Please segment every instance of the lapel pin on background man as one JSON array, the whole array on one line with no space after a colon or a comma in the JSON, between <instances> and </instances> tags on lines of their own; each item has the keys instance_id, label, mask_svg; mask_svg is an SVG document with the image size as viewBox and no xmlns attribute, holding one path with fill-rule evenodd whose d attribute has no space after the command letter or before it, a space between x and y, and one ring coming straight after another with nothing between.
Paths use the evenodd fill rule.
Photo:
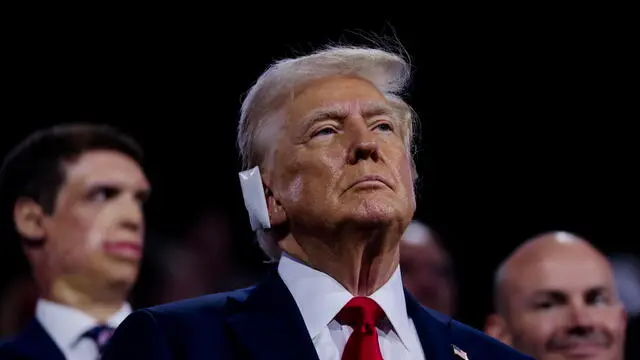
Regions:
<instances>
[{"instance_id":1,"label":"lapel pin on background man","mask_svg":"<svg viewBox=\"0 0 640 360\"><path fill-rule=\"evenodd\" d=\"M116 331L105 353L106 359L295 359L394 360L413 359L450 360L453 356L451 344L457 345L474 359L527 359L523 355L483 333L423 307L404 290L399 265L399 241L415 212L414 180L416 176L412 155L415 118L411 109L401 98L410 78L410 65L401 56L379 49L356 47L331 47L306 56L278 61L261 75L243 102L238 130L238 142L245 170L239 176L251 224L263 249L278 264L271 276L253 288L206 296L134 312Z\"/></svg>"},{"instance_id":2,"label":"lapel pin on background man","mask_svg":"<svg viewBox=\"0 0 640 360\"><path fill-rule=\"evenodd\" d=\"M0 359L47 359L88 360L97 358L114 330L132 310L126 300L137 277L142 253L144 229L143 204L149 193L150 187L142 168L142 151L132 139L106 126L88 125L61 125L34 133L15 148L7 157L0 173L0 192L5 216L11 217L29 263L41 297L37 303L34 320L16 337L5 342L0 348Z\"/></svg>"}]
</instances>

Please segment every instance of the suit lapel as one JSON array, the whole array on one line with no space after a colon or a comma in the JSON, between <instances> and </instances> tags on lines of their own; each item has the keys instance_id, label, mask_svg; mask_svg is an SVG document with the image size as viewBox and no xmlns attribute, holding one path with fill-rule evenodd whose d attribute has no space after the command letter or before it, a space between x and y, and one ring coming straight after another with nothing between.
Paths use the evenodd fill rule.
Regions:
<instances>
[{"instance_id":1,"label":"suit lapel","mask_svg":"<svg viewBox=\"0 0 640 360\"><path fill-rule=\"evenodd\" d=\"M28 359L64 360L64 355L46 332L39 322L35 318L27 326L16 338L12 346L16 353L26 355Z\"/></svg>"},{"instance_id":2,"label":"suit lapel","mask_svg":"<svg viewBox=\"0 0 640 360\"><path fill-rule=\"evenodd\" d=\"M408 314L412 319L414 323L426 358L430 360L448 360L453 359L452 338L449 326L449 319L443 315L439 316L430 312L419 304L408 291L405 290L405 296Z\"/></svg>"},{"instance_id":3,"label":"suit lapel","mask_svg":"<svg viewBox=\"0 0 640 360\"><path fill-rule=\"evenodd\" d=\"M277 358L281 360L318 359L315 349L297 305L286 286L275 270L267 279L256 287L244 302L237 302L228 304L231 315L227 320L245 351L249 353L251 359L272 359Z\"/></svg>"},{"instance_id":4,"label":"suit lapel","mask_svg":"<svg viewBox=\"0 0 640 360\"><path fill-rule=\"evenodd\" d=\"M249 355L251 359L262 360L277 358L281 360L319 359L316 352L296 303L277 272L273 272L266 280L255 288L245 301L230 300L228 307L229 315L227 321L243 348ZM449 360L453 358L452 341L452 335L449 326L450 318L429 311L423 307L405 290L405 296L408 314L413 320L426 358L430 360Z\"/></svg>"}]
</instances>

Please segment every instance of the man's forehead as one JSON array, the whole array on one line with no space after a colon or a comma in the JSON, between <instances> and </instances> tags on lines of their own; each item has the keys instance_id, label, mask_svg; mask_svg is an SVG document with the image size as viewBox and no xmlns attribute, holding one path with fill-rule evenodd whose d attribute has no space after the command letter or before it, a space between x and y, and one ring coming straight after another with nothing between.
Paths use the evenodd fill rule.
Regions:
<instances>
[{"instance_id":1,"label":"man's forehead","mask_svg":"<svg viewBox=\"0 0 640 360\"><path fill-rule=\"evenodd\" d=\"M142 188L148 188L149 184L145 174L138 163L126 155L118 152L106 150L88 152L79 157L76 161L67 166L67 182L79 185L90 185L99 183L104 185L119 186L132 186Z\"/></svg>"},{"instance_id":2,"label":"man's forehead","mask_svg":"<svg viewBox=\"0 0 640 360\"><path fill-rule=\"evenodd\" d=\"M326 114L342 114L343 117L353 113L357 113L365 115L370 114L389 114L393 113L393 108L384 100L358 99L353 100L343 101L324 101L309 111L305 118L309 117L322 116Z\"/></svg>"},{"instance_id":3,"label":"man's forehead","mask_svg":"<svg viewBox=\"0 0 640 360\"><path fill-rule=\"evenodd\" d=\"M548 290L571 292L581 292L598 287L602 287L609 288L613 286L613 278L609 267L601 262L585 260L581 261L577 258L550 258L548 259L543 259L533 264L521 267L513 272L510 277L509 282L511 286L526 292L531 293Z\"/></svg>"},{"instance_id":4,"label":"man's forehead","mask_svg":"<svg viewBox=\"0 0 640 360\"><path fill-rule=\"evenodd\" d=\"M387 102L385 96L372 84L364 79L349 77L331 77L327 78L321 78L305 84L291 94L291 103L294 107L311 108L322 107L342 103L365 102L369 100L373 100L385 103Z\"/></svg>"}]
</instances>

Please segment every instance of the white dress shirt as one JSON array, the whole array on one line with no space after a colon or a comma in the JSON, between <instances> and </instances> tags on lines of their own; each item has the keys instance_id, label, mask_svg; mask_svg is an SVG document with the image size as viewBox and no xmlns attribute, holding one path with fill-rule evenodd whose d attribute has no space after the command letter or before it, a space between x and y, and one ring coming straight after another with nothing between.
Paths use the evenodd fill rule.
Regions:
<instances>
[{"instance_id":1,"label":"white dress shirt","mask_svg":"<svg viewBox=\"0 0 640 360\"><path fill-rule=\"evenodd\" d=\"M340 360L347 341L353 331L351 327L339 323L335 318L340 311L354 296L337 281L327 274L316 270L284 254L279 261L278 272L295 300L301 313L320 360ZM422 347L412 319L408 317L399 266L388 282L370 296L385 312L386 318L377 329L381 353L384 359L403 360L425 360Z\"/></svg>"},{"instance_id":2,"label":"white dress shirt","mask_svg":"<svg viewBox=\"0 0 640 360\"><path fill-rule=\"evenodd\" d=\"M79 310L68 306L56 303L43 299L39 299L36 306L35 316L45 330L64 355L67 360L91 360L100 358L96 343L92 339L81 336L86 332L99 324L95 319ZM115 329L131 312L131 306L126 302L120 310L109 319L105 325L109 325Z\"/></svg>"}]
</instances>

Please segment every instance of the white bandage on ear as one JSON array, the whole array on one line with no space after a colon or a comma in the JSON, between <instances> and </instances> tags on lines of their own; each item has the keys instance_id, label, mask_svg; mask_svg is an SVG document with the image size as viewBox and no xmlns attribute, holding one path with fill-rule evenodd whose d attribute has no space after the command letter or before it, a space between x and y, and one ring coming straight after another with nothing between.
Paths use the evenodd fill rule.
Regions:
<instances>
[{"instance_id":1,"label":"white bandage on ear","mask_svg":"<svg viewBox=\"0 0 640 360\"><path fill-rule=\"evenodd\" d=\"M239 177L245 205L249 215L252 230L267 229L271 227L264 189L259 168L258 166L254 167L254 168L240 172Z\"/></svg>"}]
</instances>

